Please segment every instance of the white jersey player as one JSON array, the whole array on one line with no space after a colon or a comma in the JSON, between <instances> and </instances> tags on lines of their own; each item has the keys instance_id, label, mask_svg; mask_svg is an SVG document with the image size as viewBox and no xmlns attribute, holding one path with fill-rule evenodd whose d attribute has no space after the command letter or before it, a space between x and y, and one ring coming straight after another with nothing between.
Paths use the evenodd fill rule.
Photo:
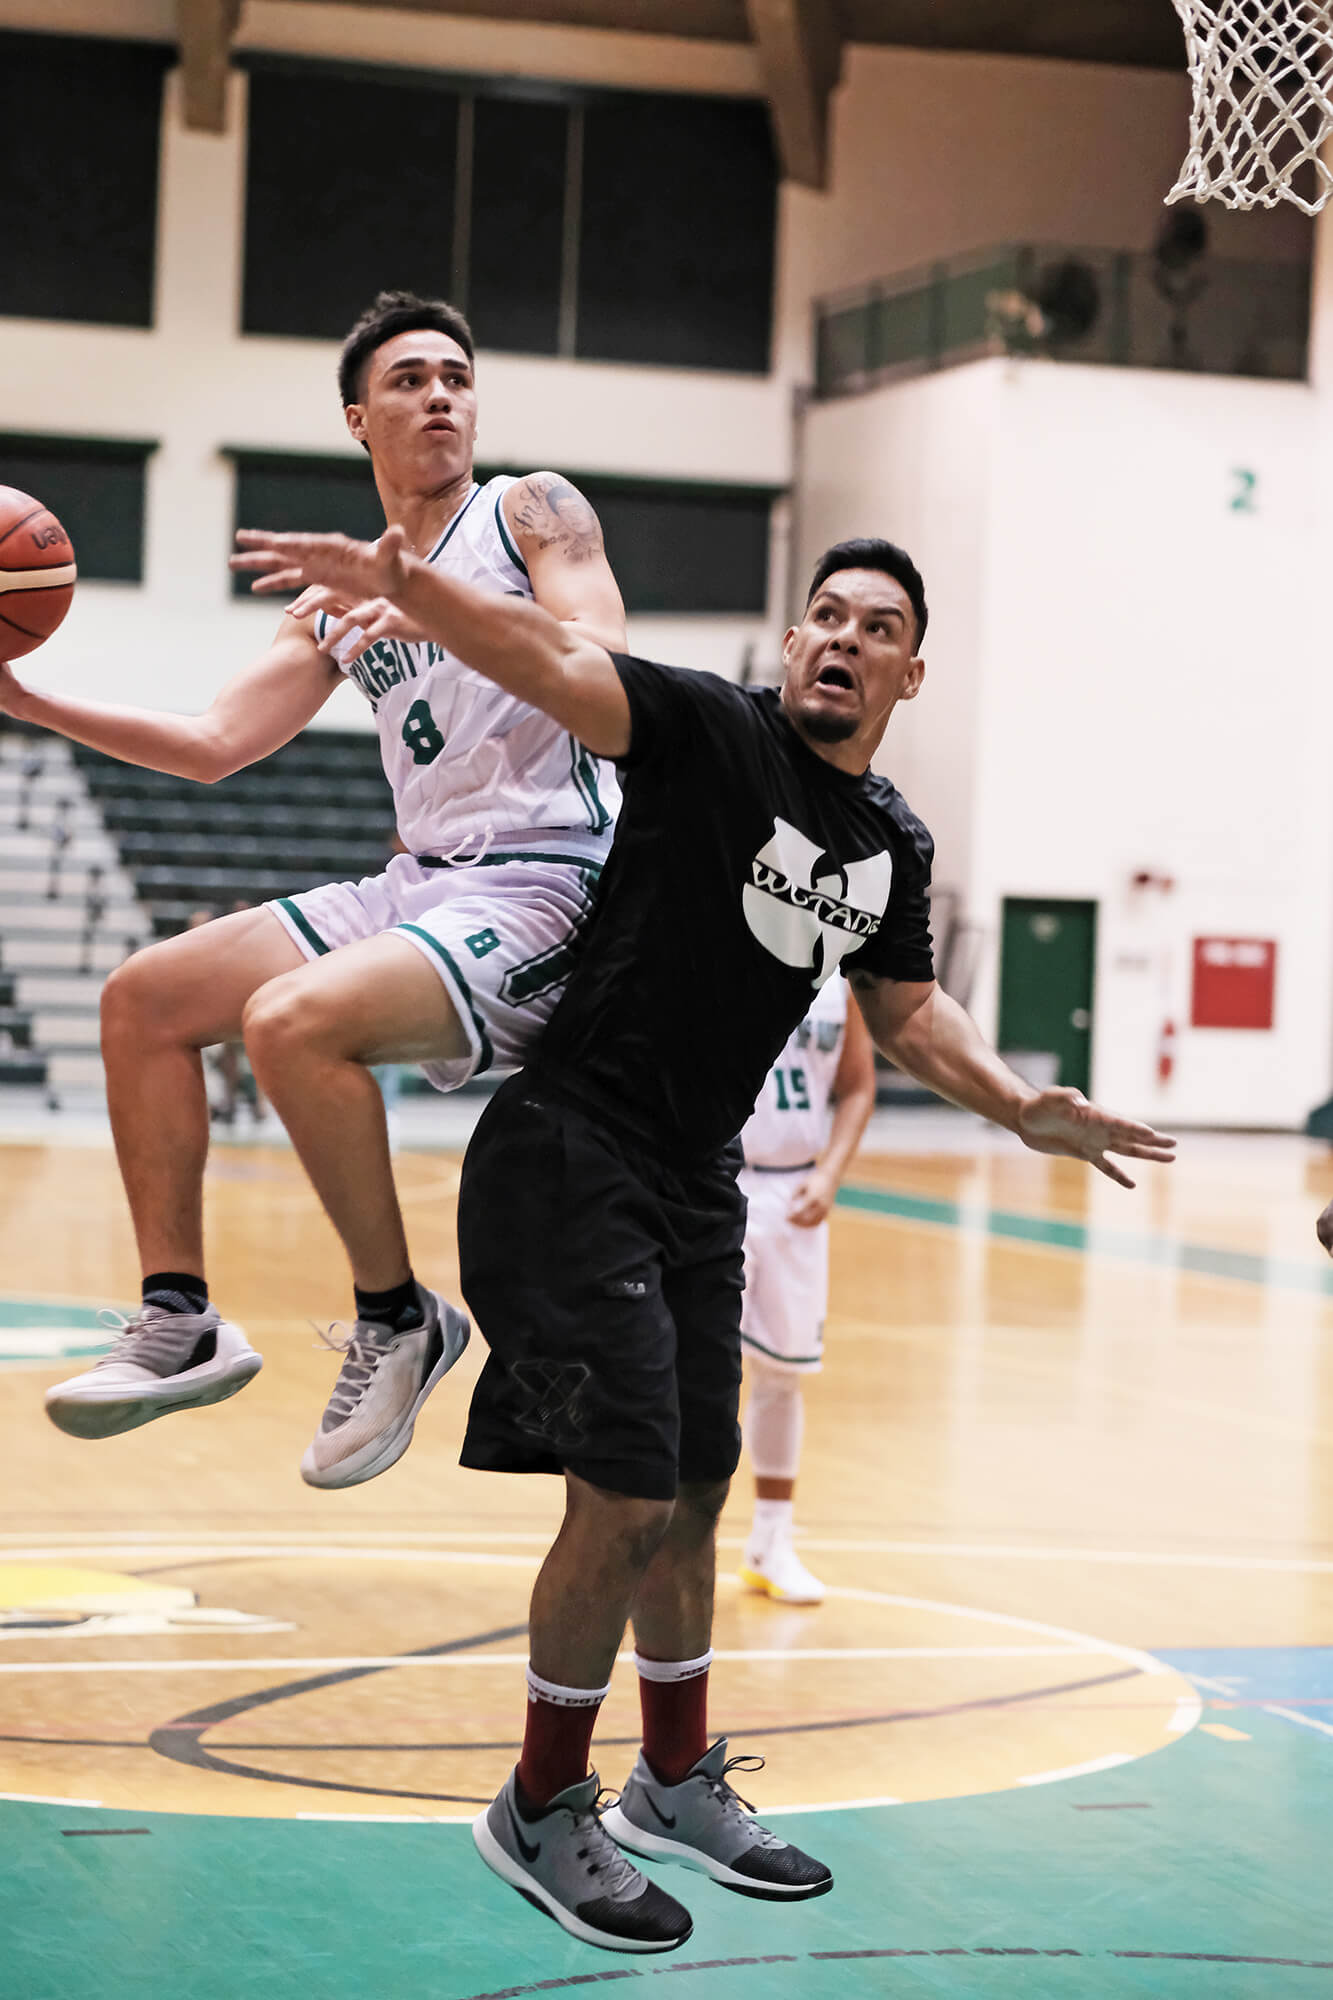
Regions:
<instances>
[{"instance_id":1,"label":"white jersey player","mask_svg":"<svg viewBox=\"0 0 1333 2000\"><path fill-rule=\"evenodd\" d=\"M433 642L383 638L367 646L356 627L339 637L327 610L311 613L315 641L366 697L374 713L403 852L378 876L282 898L268 905L307 959L392 928L424 956L446 988L468 1045L457 1057L421 1065L432 1083L446 1091L485 1069L519 1067L565 980L580 925L586 919L621 797L614 771L530 706L508 695ZM502 475L481 486L474 482L430 552L431 563L458 580L532 599L533 585L506 518L521 482Z\"/></svg>"},{"instance_id":2,"label":"white jersey player","mask_svg":"<svg viewBox=\"0 0 1333 2000\"><path fill-rule=\"evenodd\" d=\"M469 668L394 610L369 645L333 593L309 589L292 604L270 649L196 717L144 711L33 693L0 665L0 707L129 762L209 783L260 759L297 735L348 674L372 702L404 852L375 877L295 895L151 946L113 972L102 997L102 1038L110 1115L143 1269L143 1302L108 1357L47 1393L48 1415L70 1434L97 1438L236 1394L262 1366L244 1334L212 1306L204 1273L202 1187L209 1130L199 1050L243 1037L259 1086L284 1080L289 1134L351 1262L357 1312L336 1387L301 1469L311 1485L350 1486L387 1468L406 1450L419 1409L466 1344L467 1320L413 1276L373 1065L419 1062L439 1088L451 1088L481 1069L520 1063L550 1013L570 967L609 841L618 797L613 774L552 721ZM465 319L446 303L386 292L354 326L341 352L338 376L348 434L367 451L384 515L421 557L542 621L555 617L616 650L625 644L624 611L592 508L553 472L477 485L472 473L477 411L472 338Z\"/></svg>"},{"instance_id":3,"label":"white jersey player","mask_svg":"<svg viewBox=\"0 0 1333 2000\"><path fill-rule=\"evenodd\" d=\"M817 1603L824 1588L799 1559L793 1544L793 1501L804 1422L802 1378L822 1369L829 1261L828 1212L875 1103L874 1059L870 1036L841 976L823 985L771 1071L742 1135L745 1164L739 1179L748 1203L741 1337L750 1389L744 1429L756 1482L756 1512L741 1566L741 1580L752 1589L789 1603Z\"/></svg>"}]
</instances>

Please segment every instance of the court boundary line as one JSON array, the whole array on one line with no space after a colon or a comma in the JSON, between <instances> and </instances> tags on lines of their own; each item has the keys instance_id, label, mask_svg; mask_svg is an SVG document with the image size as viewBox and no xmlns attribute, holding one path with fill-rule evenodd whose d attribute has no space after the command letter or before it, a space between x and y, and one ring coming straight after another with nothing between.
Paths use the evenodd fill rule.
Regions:
<instances>
[{"instance_id":1,"label":"court boundary line","mask_svg":"<svg viewBox=\"0 0 1333 2000\"><path fill-rule=\"evenodd\" d=\"M1193 1243L1160 1233L1138 1235L1103 1226L971 1202L957 1202L849 1181L840 1188L834 1202L840 1210L901 1226L942 1230L1049 1254L1084 1257L1160 1270L1166 1274L1303 1294L1333 1303L1333 1271L1293 1260Z\"/></svg>"}]
</instances>

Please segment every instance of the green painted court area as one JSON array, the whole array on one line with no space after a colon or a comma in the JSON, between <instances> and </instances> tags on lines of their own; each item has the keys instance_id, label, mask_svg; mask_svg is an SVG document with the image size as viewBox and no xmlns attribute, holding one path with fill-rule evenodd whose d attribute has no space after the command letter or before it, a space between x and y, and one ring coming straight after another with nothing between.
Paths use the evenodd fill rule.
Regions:
<instances>
[{"instance_id":1,"label":"green painted court area","mask_svg":"<svg viewBox=\"0 0 1333 2000\"><path fill-rule=\"evenodd\" d=\"M613 1957L568 1940L484 1870L465 1827L152 1817L8 1802L0 1809L6 1865L0 1883L4 2000L138 2000L150 1992L187 2000L498 2000L609 1985L719 2000L845 2000L855 1996L1151 1996L1251 1998L1333 1992L1333 1909L1328 1858L1333 1827L1333 1731L1319 1725L1333 1706L1333 1650L1166 1655L1229 1693L1227 1717L1249 1740L1220 1740L1197 1730L1157 1755L1092 1777L971 1799L785 1818L782 1830L830 1861L838 1881L831 1896L787 1910L737 1897L675 1869L660 1877L694 1909L696 1933L682 1951L659 1960Z\"/></svg>"},{"instance_id":2,"label":"green painted court area","mask_svg":"<svg viewBox=\"0 0 1333 2000\"><path fill-rule=\"evenodd\" d=\"M1333 1298L1333 1271L1326 1265L1184 1242L1173 1236L1131 1233L1032 1213L1007 1210L971 1203L928 1198L880 1188L845 1184L836 1197L837 1205L848 1210L991 1238L1246 1284Z\"/></svg>"}]
</instances>

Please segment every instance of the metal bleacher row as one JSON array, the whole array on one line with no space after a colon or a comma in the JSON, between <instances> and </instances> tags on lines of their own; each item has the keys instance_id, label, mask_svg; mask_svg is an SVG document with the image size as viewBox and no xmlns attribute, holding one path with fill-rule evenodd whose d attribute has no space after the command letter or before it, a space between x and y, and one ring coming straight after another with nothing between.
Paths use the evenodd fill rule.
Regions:
<instances>
[{"instance_id":1,"label":"metal bleacher row","mask_svg":"<svg viewBox=\"0 0 1333 2000\"><path fill-rule=\"evenodd\" d=\"M324 883L379 872L389 856L394 830L393 802L380 766L377 738L361 732L308 731L269 757L209 787L125 764L75 745L74 759L157 936L173 934L201 907L223 914L238 903L254 904Z\"/></svg>"}]
</instances>

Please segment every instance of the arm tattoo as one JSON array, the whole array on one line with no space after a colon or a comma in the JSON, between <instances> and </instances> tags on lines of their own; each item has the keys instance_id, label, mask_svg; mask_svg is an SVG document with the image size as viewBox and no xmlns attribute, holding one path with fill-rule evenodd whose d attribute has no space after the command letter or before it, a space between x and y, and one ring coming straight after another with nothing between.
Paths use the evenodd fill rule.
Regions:
<instances>
[{"instance_id":1,"label":"arm tattoo","mask_svg":"<svg viewBox=\"0 0 1333 2000\"><path fill-rule=\"evenodd\" d=\"M571 564L588 561L603 554L603 538L597 515L588 501L572 484L552 472L538 472L523 480L518 488L513 521L518 533L540 553L555 547Z\"/></svg>"}]
</instances>

